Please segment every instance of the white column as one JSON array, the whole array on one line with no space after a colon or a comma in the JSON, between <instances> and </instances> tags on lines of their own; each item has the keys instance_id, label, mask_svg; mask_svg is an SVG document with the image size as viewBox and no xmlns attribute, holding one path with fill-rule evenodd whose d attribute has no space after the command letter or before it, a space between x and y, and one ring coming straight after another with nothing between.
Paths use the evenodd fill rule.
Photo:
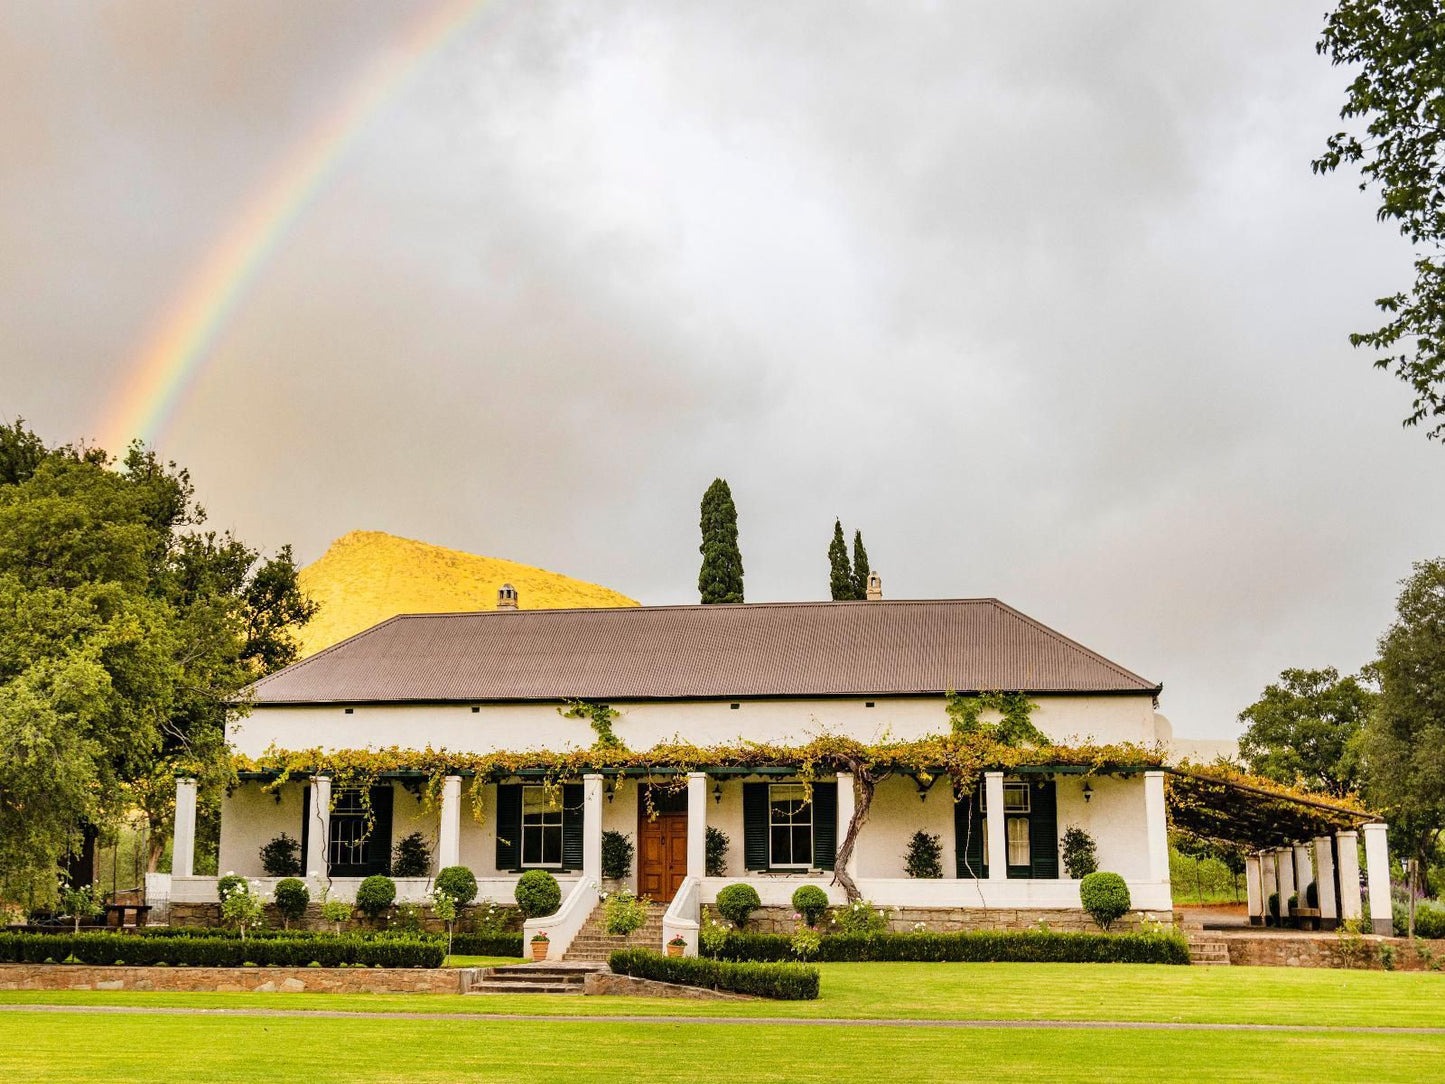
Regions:
<instances>
[{"instance_id":1,"label":"white column","mask_svg":"<svg viewBox=\"0 0 1445 1084\"><path fill-rule=\"evenodd\" d=\"M988 881L1006 880L1007 876L1007 846L1004 810L1004 799L1003 772L986 772L985 777L986 835L988 846Z\"/></svg>"},{"instance_id":2,"label":"white column","mask_svg":"<svg viewBox=\"0 0 1445 1084\"><path fill-rule=\"evenodd\" d=\"M195 779L178 777L175 782L176 788L172 859L172 876L191 878L194 874L194 859L197 801L197 784Z\"/></svg>"},{"instance_id":3,"label":"white column","mask_svg":"<svg viewBox=\"0 0 1445 1084\"><path fill-rule=\"evenodd\" d=\"M1334 929L1338 924L1338 908L1337 893L1334 874L1334 864L1332 842L1329 836L1315 837L1313 842L1315 855L1316 879L1321 915L1321 929Z\"/></svg>"},{"instance_id":4,"label":"white column","mask_svg":"<svg viewBox=\"0 0 1445 1084\"><path fill-rule=\"evenodd\" d=\"M688 775L687 840L687 876L701 879L706 875L706 821L708 794L708 776L702 772L692 772Z\"/></svg>"},{"instance_id":5,"label":"white column","mask_svg":"<svg viewBox=\"0 0 1445 1084\"><path fill-rule=\"evenodd\" d=\"M1304 907L1308 906L1306 892L1308 885L1314 881L1313 869L1309 847L1304 844L1296 844L1292 847L1295 879L1299 896L1299 906Z\"/></svg>"},{"instance_id":6,"label":"white column","mask_svg":"<svg viewBox=\"0 0 1445 1084\"><path fill-rule=\"evenodd\" d=\"M854 776L850 773L837 773L837 812L835 834L837 845L841 848L856 808L856 796L854 786ZM846 865L845 872L856 881L858 866L857 850L856 845Z\"/></svg>"},{"instance_id":7,"label":"white column","mask_svg":"<svg viewBox=\"0 0 1445 1084\"><path fill-rule=\"evenodd\" d=\"M1379 822L1363 824L1366 859L1366 874L1372 924L1375 934L1385 936L1393 936L1393 922L1389 875L1389 863L1386 824Z\"/></svg>"},{"instance_id":8,"label":"white column","mask_svg":"<svg viewBox=\"0 0 1445 1084\"><path fill-rule=\"evenodd\" d=\"M1340 903L1340 922L1362 919L1363 913L1360 879L1357 833L1353 831L1338 831L1336 836L1339 871Z\"/></svg>"},{"instance_id":9,"label":"white column","mask_svg":"<svg viewBox=\"0 0 1445 1084\"><path fill-rule=\"evenodd\" d=\"M603 778L600 774L584 774L583 843L583 876L600 886L602 871L601 855L602 847L602 806L604 797Z\"/></svg>"},{"instance_id":10,"label":"white column","mask_svg":"<svg viewBox=\"0 0 1445 1084\"><path fill-rule=\"evenodd\" d=\"M1289 897L1296 893L1294 874L1292 848L1286 847L1275 851L1278 868L1280 921L1283 926L1289 919Z\"/></svg>"},{"instance_id":11,"label":"white column","mask_svg":"<svg viewBox=\"0 0 1445 1084\"><path fill-rule=\"evenodd\" d=\"M437 870L460 865L459 851L461 814L461 776L447 775L442 781L437 856Z\"/></svg>"},{"instance_id":12,"label":"white column","mask_svg":"<svg viewBox=\"0 0 1445 1084\"><path fill-rule=\"evenodd\" d=\"M323 880L329 879L327 838L331 797L331 778L324 776L316 776L311 779L311 787L308 818L308 833L307 852L305 856L305 870L308 876L314 875Z\"/></svg>"},{"instance_id":13,"label":"white column","mask_svg":"<svg viewBox=\"0 0 1445 1084\"><path fill-rule=\"evenodd\" d=\"M1164 773L1160 771L1146 771L1144 775L1144 794L1151 881L1166 884L1170 882L1169 853Z\"/></svg>"},{"instance_id":14,"label":"white column","mask_svg":"<svg viewBox=\"0 0 1445 1084\"><path fill-rule=\"evenodd\" d=\"M1248 916L1251 925L1262 925L1263 908L1262 877L1261 862L1258 855L1247 855L1245 861L1245 869Z\"/></svg>"}]
</instances>

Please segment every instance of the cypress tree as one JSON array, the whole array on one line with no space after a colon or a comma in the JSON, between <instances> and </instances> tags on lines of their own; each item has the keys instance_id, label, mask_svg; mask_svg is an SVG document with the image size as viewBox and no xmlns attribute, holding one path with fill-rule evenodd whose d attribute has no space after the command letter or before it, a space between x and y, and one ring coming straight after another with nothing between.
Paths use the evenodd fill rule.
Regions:
<instances>
[{"instance_id":1,"label":"cypress tree","mask_svg":"<svg viewBox=\"0 0 1445 1084\"><path fill-rule=\"evenodd\" d=\"M703 604L743 602L743 567L739 548L736 508L727 482L719 478L710 485L702 498L700 524L702 539L700 550L703 556L699 579L700 600Z\"/></svg>"},{"instance_id":2,"label":"cypress tree","mask_svg":"<svg viewBox=\"0 0 1445 1084\"><path fill-rule=\"evenodd\" d=\"M828 552L830 568L830 585L831 597L833 601L851 600L856 598L853 576L849 564L848 550L840 520L835 520L835 528Z\"/></svg>"},{"instance_id":3,"label":"cypress tree","mask_svg":"<svg viewBox=\"0 0 1445 1084\"><path fill-rule=\"evenodd\" d=\"M855 592L854 597L859 600L866 600L868 580L871 568L860 530L855 532L855 536L853 544L853 570L852 574Z\"/></svg>"}]
</instances>

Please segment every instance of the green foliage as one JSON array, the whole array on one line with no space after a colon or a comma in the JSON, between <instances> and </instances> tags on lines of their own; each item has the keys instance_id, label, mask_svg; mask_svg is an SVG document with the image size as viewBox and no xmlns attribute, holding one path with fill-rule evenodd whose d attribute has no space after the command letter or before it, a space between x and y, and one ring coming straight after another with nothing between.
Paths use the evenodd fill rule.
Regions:
<instances>
[{"instance_id":1,"label":"green foliage","mask_svg":"<svg viewBox=\"0 0 1445 1084\"><path fill-rule=\"evenodd\" d=\"M240 885L234 885L223 895L221 905L221 916L224 923L236 929L244 941L248 932L264 925L264 898L259 894L253 892L245 882Z\"/></svg>"},{"instance_id":2,"label":"green foliage","mask_svg":"<svg viewBox=\"0 0 1445 1084\"><path fill-rule=\"evenodd\" d=\"M1393 971L1395 968L1395 947L1386 941L1380 941L1378 948L1378 955L1383 969L1387 971Z\"/></svg>"},{"instance_id":3,"label":"green foliage","mask_svg":"<svg viewBox=\"0 0 1445 1084\"><path fill-rule=\"evenodd\" d=\"M475 876L470 868L463 866L448 866L439 871L434 882L436 890L445 892L455 900L459 906L465 906L475 899L478 888Z\"/></svg>"},{"instance_id":4,"label":"green foliage","mask_svg":"<svg viewBox=\"0 0 1445 1084\"><path fill-rule=\"evenodd\" d=\"M1086 830L1078 826L1072 825L1066 828L1063 837L1061 861L1069 877L1073 879L1080 879L1098 870L1095 838Z\"/></svg>"},{"instance_id":5,"label":"green foliage","mask_svg":"<svg viewBox=\"0 0 1445 1084\"><path fill-rule=\"evenodd\" d=\"M333 924L336 932L339 936L341 924L351 919L353 912L353 905L345 901L324 899L321 904L320 911L322 919Z\"/></svg>"},{"instance_id":6,"label":"green foliage","mask_svg":"<svg viewBox=\"0 0 1445 1084\"><path fill-rule=\"evenodd\" d=\"M249 891L249 883L245 877L232 873L228 873L217 879L217 891L218 899L222 902L236 890Z\"/></svg>"},{"instance_id":7,"label":"green foliage","mask_svg":"<svg viewBox=\"0 0 1445 1084\"><path fill-rule=\"evenodd\" d=\"M1127 885L1123 878L1116 873L1097 871L1082 878L1080 882L1080 894L1082 906L1102 929L1108 930L1111 924L1130 910L1131 900Z\"/></svg>"},{"instance_id":8,"label":"green foliage","mask_svg":"<svg viewBox=\"0 0 1445 1084\"><path fill-rule=\"evenodd\" d=\"M835 527L828 551L830 574L830 596L834 601L851 600L857 597L849 561L847 545L840 520L835 520Z\"/></svg>"},{"instance_id":9,"label":"green foliage","mask_svg":"<svg viewBox=\"0 0 1445 1084\"><path fill-rule=\"evenodd\" d=\"M1415 937L1427 939L1445 939L1445 902L1426 900L1418 900L1416 905L1415 920ZM1393 909L1393 922L1395 934L1402 937L1407 936L1408 926L1408 910L1406 906L1396 903Z\"/></svg>"},{"instance_id":10,"label":"green foliage","mask_svg":"<svg viewBox=\"0 0 1445 1084\"><path fill-rule=\"evenodd\" d=\"M854 598L860 600L866 600L868 580L871 569L868 556L864 546L861 530L856 530L853 544L853 566Z\"/></svg>"},{"instance_id":11,"label":"green foliage","mask_svg":"<svg viewBox=\"0 0 1445 1084\"><path fill-rule=\"evenodd\" d=\"M693 957L669 957L646 949L628 949L614 952L609 959L609 965L614 973L659 981L739 993L781 1000L812 1000L818 998L820 977L816 968L790 963L740 963Z\"/></svg>"},{"instance_id":12,"label":"green foliage","mask_svg":"<svg viewBox=\"0 0 1445 1084\"><path fill-rule=\"evenodd\" d=\"M304 917L310 898L309 890L302 880L295 878L286 878L277 882L274 892L274 902L288 928L291 921L297 921Z\"/></svg>"},{"instance_id":13,"label":"green foliage","mask_svg":"<svg viewBox=\"0 0 1445 1084\"><path fill-rule=\"evenodd\" d=\"M102 913L103 906L95 885L73 887L66 885L61 890L61 913L72 918L74 928L77 934L82 923L93 919Z\"/></svg>"},{"instance_id":14,"label":"green foliage","mask_svg":"<svg viewBox=\"0 0 1445 1084\"><path fill-rule=\"evenodd\" d=\"M937 835L918 830L910 838L905 856L904 870L910 877L924 879L940 879L943 875L941 838Z\"/></svg>"},{"instance_id":15,"label":"green foliage","mask_svg":"<svg viewBox=\"0 0 1445 1084\"><path fill-rule=\"evenodd\" d=\"M851 901L834 912L833 923L840 933L867 936L874 936L886 932L889 913L887 909L876 907L865 898Z\"/></svg>"},{"instance_id":16,"label":"green foliage","mask_svg":"<svg viewBox=\"0 0 1445 1084\"><path fill-rule=\"evenodd\" d=\"M1306 908L1317 909L1319 906L1319 894L1317 885L1313 880L1306 886L1305 893Z\"/></svg>"},{"instance_id":17,"label":"green foliage","mask_svg":"<svg viewBox=\"0 0 1445 1084\"><path fill-rule=\"evenodd\" d=\"M620 712L605 704L595 703L579 700L568 700L565 707L559 707L557 712L567 718L587 719L596 736L594 748L603 749L624 749L625 745L613 730L613 721L620 717Z\"/></svg>"},{"instance_id":18,"label":"green foliage","mask_svg":"<svg viewBox=\"0 0 1445 1084\"><path fill-rule=\"evenodd\" d=\"M704 955L716 955L721 946L725 944L731 932L730 927L713 915L709 907L702 908L699 932L699 946Z\"/></svg>"},{"instance_id":19,"label":"green foliage","mask_svg":"<svg viewBox=\"0 0 1445 1084\"><path fill-rule=\"evenodd\" d=\"M607 934L615 936L628 936L645 925L648 913L646 903L630 892L624 890L609 894L603 905L603 925Z\"/></svg>"},{"instance_id":20,"label":"green foliage","mask_svg":"<svg viewBox=\"0 0 1445 1084\"><path fill-rule=\"evenodd\" d=\"M387 912L397 897L395 882L388 876L378 874L365 878L358 887L356 894L356 906L362 913L371 918L375 918Z\"/></svg>"},{"instance_id":21,"label":"green foliage","mask_svg":"<svg viewBox=\"0 0 1445 1084\"><path fill-rule=\"evenodd\" d=\"M817 885L801 885L793 893L791 899L792 906L806 925L810 927L816 927L821 919L826 914L829 904L826 892Z\"/></svg>"},{"instance_id":22,"label":"green foliage","mask_svg":"<svg viewBox=\"0 0 1445 1084\"><path fill-rule=\"evenodd\" d=\"M1378 220L1393 220L1416 250L1428 250L1415 261L1416 280L1408 293L1402 291L1375 301L1388 320L1378 331L1350 335L1351 344L1376 351L1375 367L1391 371L1413 389L1414 399L1406 425L1429 424L1428 437L1445 438L1445 267L1434 254L1445 242L1445 125L1441 121L1440 87L1445 84L1445 56L1439 48L1441 14L1437 0L1338 0L1338 8L1328 16L1316 50L1350 71L1341 117L1350 128L1329 137L1325 153L1312 164L1316 173L1330 172L1343 165L1360 168L1362 191L1375 186L1379 191Z\"/></svg>"},{"instance_id":23,"label":"green foliage","mask_svg":"<svg viewBox=\"0 0 1445 1084\"><path fill-rule=\"evenodd\" d=\"M1179 846L1171 847L1170 858L1171 890L1176 901L1192 899L1199 903L1237 901L1240 897L1240 879L1228 862L1221 858L1213 847L1199 847L1182 836L1176 838ZM1188 847L1191 854L1184 851L1179 847Z\"/></svg>"},{"instance_id":24,"label":"green foliage","mask_svg":"<svg viewBox=\"0 0 1445 1084\"><path fill-rule=\"evenodd\" d=\"M429 845L421 832L412 832L398 841L394 848L391 865L392 875L399 878L418 878L427 876L430 872L432 855Z\"/></svg>"},{"instance_id":25,"label":"green foliage","mask_svg":"<svg viewBox=\"0 0 1445 1084\"><path fill-rule=\"evenodd\" d=\"M979 962L1132 963L1189 964L1189 950L1186 938L1171 927L1162 931L1113 934L1034 930L850 934L824 934L812 959L818 962ZM767 961L792 959L792 937L780 934L756 934L733 931L714 947L700 945L703 954L721 959Z\"/></svg>"},{"instance_id":26,"label":"green foliage","mask_svg":"<svg viewBox=\"0 0 1445 1084\"><path fill-rule=\"evenodd\" d=\"M629 837L619 832L610 830L602 832L601 851L602 873L605 878L620 880L630 876L634 854L634 846Z\"/></svg>"},{"instance_id":27,"label":"green foliage","mask_svg":"<svg viewBox=\"0 0 1445 1084\"><path fill-rule=\"evenodd\" d=\"M758 893L752 886L744 883L733 883L719 890L715 901L718 912L726 919L739 927L745 927L752 913L762 906Z\"/></svg>"},{"instance_id":28,"label":"green foliage","mask_svg":"<svg viewBox=\"0 0 1445 1084\"><path fill-rule=\"evenodd\" d=\"M1404 581L1397 603L1396 619L1379 642L1380 659L1375 665L1381 690L1377 706L1366 727L1362 742L1365 755L1368 793L1373 805L1385 811L1390 824L1391 845L1400 856L1416 860L1421 868L1428 868L1435 854L1437 836L1445 824L1445 558L1415 563L1412 575Z\"/></svg>"},{"instance_id":29,"label":"green foliage","mask_svg":"<svg viewBox=\"0 0 1445 1084\"><path fill-rule=\"evenodd\" d=\"M1270 917L1274 919L1276 926L1280 917L1280 898L1278 892L1273 892L1269 894L1267 902L1267 912Z\"/></svg>"},{"instance_id":30,"label":"green foliage","mask_svg":"<svg viewBox=\"0 0 1445 1084\"><path fill-rule=\"evenodd\" d=\"M88 964L112 964L118 957L135 966L171 965L238 967L248 963L264 966L334 966L440 967L446 954L444 943L436 939L377 938L289 935L248 939L200 936L167 938L105 933L59 934L0 934L0 962L39 963L50 958Z\"/></svg>"},{"instance_id":31,"label":"green foliage","mask_svg":"<svg viewBox=\"0 0 1445 1084\"><path fill-rule=\"evenodd\" d=\"M727 875L727 853L731 840L721 829L708 825L705 834L705 871L707 877L722 877Z\"/></svg>"},{"instance_id":32,"label":"green foliage","mask_svg":"<svg viewBox=\"0 0 1445 1084\"><path fill-rule=\"evenodd\" d=\"M1267 685L1260 699L1240 713L1239 721L1248 725L1239 741L1241 757L1253 772L1275 781L1341 796L1357 790L1359 768L1358 739L1377 696L1355 676L1340 677L1336 669L1328 667L1319 670L1287 669L1280 674L1279 682Z\"/></svg>"},{"instance_id":33,"label":"green foliage","mask_svg":"<svg viewBox=\"0 0 1445 1084\"><path fill-rule=\"evenodd\" d=\"M703 559L699 576L700 601L705 604L724 603L740 603L744 601L742 560L738 544L737 512L728 483L720 478L714 480L705 493L701 503L700 525L702 540L700 547Z\"/></svg>"},{"instance_id":34,"label":"green foliage","mask_svg":"<svg viewBox=\"0 0 1445 1084\"><path fill-rule=\"evenodd\" d=\"M798 922L790 939L789 948L793 956L800 960L806 960L814 958L820 949L822 936L813 925L803 922Z\"/></svg>"},{"instance_id":35,"label":"green foliage","mask_svg":"<svg viewBox=\"0 0 1445 1084\"><path fill-rule=\"evenodd\" d=\"M297 840L283 832L262 846L259 853L262 867L266 875L272 877L289 877L298 875L302 872L299 854L299 844Z\"/></svg>"},{"instance_id":36,"label":"green foliage","mask_svg":"<svg viewBox=\"0 0 1445 1084\"><path fill-rule=\"evenodd\" d=\"M529 870L521 875L515 889L515 897L519 908L525 918L544 917L555 913L561 901L561 890L556 878L550 873L544 870Z\"/></svg>"},{"instance_id":37,"label":"green foliage","mask_svg":"<svg viewBox=\"0 0 1445 1084\"><path fill-rule=\"evenodd\" d=\"M296 650L289 629L308 620L315 607L300 593L289 549L267 562L231 535L197 530L204 519L186 472L133 445L118 463L98 449L48 448L19 422L0 426L0 796L0 886L45 885L83 822L113 829L128 809L140 809L148 817L157 848L172 823L176 772L193 775L201 782L203 826L220 786L231 778L224 721L245 684L293 660Z\"/></svg>"},{"instance_id":38,"label":"green foliage","mask_svg":"<svg viewBox=\"0 0 1445 1084\"><path fill-rule=\"evenodd\" d=\"M953 734L960 738L983 738L1010 747L1030 746L1036 748L1050 746L1050 740L1030 721L1034 706L1025 694L993 691L968 695L948 691L946 710ZM996 712L1000 717L999 723L986 723L982 721L983 712Z\"/></svg>"},{"instance_id":39,"label":"green foliage","mask_svg":"<svg viewBox=\"0 0 1445 1084\"><path fill-rule=\"evenodd\" d=\"M460 955L489 956L510 956L521 957L523 953L523 936L520 932L498 933L455 933L452 943L452 951Z\"/></svg>"},{"instance_id":40,"label":"green foliage","mask_svg":"<svg viewBox=\"0 0 1445 1084\"><path fill-rule=\"evenodd\" d=\"M447 935L447 948L448 954L452 954L454 924L458 916L458 907L456 899L440 888L434 888L432 895L432 907L434 916L445 924Z\"/></svg>"}]
</instances>

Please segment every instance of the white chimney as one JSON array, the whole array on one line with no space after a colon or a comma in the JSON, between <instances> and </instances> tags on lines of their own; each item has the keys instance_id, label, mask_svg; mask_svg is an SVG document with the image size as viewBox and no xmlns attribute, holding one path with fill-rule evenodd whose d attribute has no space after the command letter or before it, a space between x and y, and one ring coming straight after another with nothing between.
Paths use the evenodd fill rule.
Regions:
<instances>
[{"instance_id":1,"label":"white chimney","mask_svg":"<svg viewBox=\"0 0 1445 1084\"><path fill-rule=\"evenodd\" d=\"M498 591L496 607L497 610L517 610L519 606L519 599L517 589L512 585L508 583L501 586Z\"/></svg>"},{"instance_id":2,"label":"white chimney","mask_svg":"<svg viewBox=\"0 0 1445 1084\"><path fill-rule=\"evenodd\" d=\"M866 592L866 598L871 601L882 600L881 576L875 571L870 571L867 579Z\"/></svg>"}]
</instances>

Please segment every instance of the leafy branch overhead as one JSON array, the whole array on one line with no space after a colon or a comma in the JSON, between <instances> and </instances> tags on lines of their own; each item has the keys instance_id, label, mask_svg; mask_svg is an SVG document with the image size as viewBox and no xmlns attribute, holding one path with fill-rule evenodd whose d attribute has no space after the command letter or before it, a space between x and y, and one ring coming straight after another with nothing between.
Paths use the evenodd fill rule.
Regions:
<instances>
[{"instance_id":1,"label":"leafy branch overhead","mask_svg":"<svg viewBox=\"0 0 1445 1084\"><path fill-rule=\"evenodd\" d=\"M593 747L604 749L626 749L625 745L612 728L612 722L622 714L608 705L579 700L568 701L566 707L558 707L558 711L564 718L579 719L586 719L598 737Z\"/></svg>"}]
</instances>

